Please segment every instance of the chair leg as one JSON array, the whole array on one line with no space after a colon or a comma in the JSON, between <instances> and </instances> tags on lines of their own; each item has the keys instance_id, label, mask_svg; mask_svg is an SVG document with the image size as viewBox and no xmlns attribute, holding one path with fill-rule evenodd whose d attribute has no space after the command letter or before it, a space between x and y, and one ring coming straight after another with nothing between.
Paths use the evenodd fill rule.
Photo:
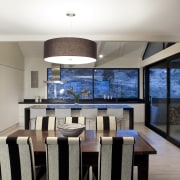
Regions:
<instances>
[{"instance_id":1,"label":"chair leg","mask_svg":"<svg viewBox=\"0 0 180 180\"><path fill-rule=\"evenodd\" d=\"M83 173L82 171L83 180L89 180L89 167L83 167L82 169Z\"/></svg>"},{"instance_id":2,"label":"chair leg","mask_svg":"<svg viewBox=\"0 0 180 180\"><path fill-rule=\"evenodd\" d=\"M46 172L46 166L41 166L36 178L38 180L40 180L42 177Z\"/></svg>"},{"instance_id":3,"label":"chair leg","mask_svg":"<svg viewBox=\"0 0 180 180\"><path fill-rule=\"evenodd\" d=\"M97 180L98 178L98 167L97 166L93 166L91 171L92 173L92 180Z\"/></svg>"}]
</instances>

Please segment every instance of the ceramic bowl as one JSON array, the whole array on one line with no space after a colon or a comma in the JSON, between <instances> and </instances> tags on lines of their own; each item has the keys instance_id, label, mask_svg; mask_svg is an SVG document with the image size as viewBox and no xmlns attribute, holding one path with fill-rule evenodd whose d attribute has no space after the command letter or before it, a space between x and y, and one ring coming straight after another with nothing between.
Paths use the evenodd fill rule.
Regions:
<instances>
[{"instance_id":1,"label":"ceramic bowl","mask_svg":"<svg viewBox=\"0 0 180 180\"><path fill-rule=\"evenodd\" d=\"M63 135L63 136L68 137L75 137L80 135L85 128L85 125L76 123L72 123L70 124L64 124L60 126L58 126L59 129Z\"/></svg>"}]
</instances>

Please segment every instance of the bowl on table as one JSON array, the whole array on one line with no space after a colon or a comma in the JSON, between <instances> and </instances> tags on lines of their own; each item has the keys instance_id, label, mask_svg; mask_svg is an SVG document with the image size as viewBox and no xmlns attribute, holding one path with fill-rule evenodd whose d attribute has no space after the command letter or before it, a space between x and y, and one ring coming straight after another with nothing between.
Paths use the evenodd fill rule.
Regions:
<instances>
[{"instance_id":1,"label":"bowl on table","mask_svg":"<svg viewBox=\"0 0 180 180\"><path fill-rule=\"evenodd\" d=\"M85 128L85 125L84 124L72 123L70 124L65 124L58 126L58 128L61 132L63 135L63 136L68 137L75 137L80 135Z\"/></svg>"}]
</instances>

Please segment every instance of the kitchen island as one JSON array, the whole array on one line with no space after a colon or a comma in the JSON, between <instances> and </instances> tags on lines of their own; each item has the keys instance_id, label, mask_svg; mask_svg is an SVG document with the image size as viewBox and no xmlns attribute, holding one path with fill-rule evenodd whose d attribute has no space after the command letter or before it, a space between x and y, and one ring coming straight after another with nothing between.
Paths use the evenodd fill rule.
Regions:
<instances>
[{"instance_id":1,"label":"kitchen island","mask_svg":"<svg viewBox=\"0 0 180 180\"><path fill-rule=\"evenodd\" d=\"M47 113L50 109L50 111L54 111L55 109L59 109L68 108L72 110L70 111L78 111L84 108L97 108L99 112L100 111L105 111L109 108L114 108L118 109L119 108L123 108L124 111L128 112L129 128L129 129L133 129L134 127L134 108L128 105L123 104L119 105L121 104L63 104L53 105L48 104L46 105L34 105L24 108L24 121L25 129L29 129L30 115L30 109L46 109Z\"/></svg>"}]
</instances>

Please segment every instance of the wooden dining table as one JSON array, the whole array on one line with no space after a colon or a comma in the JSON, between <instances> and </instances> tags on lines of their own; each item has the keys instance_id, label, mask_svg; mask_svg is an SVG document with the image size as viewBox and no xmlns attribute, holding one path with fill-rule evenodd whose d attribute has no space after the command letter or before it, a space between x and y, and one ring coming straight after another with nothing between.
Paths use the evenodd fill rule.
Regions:
<instances>
[{"instance_id":1,"label":"wooden dining table","mask_svg":"<svg viewBox=\"0 0 180 180\"><path fill-rule=\"evenodd\" d=\"M92 166L97 167L98 163L98 156L100 144L99 143L99 137L102 136L108 137L109 136L117 136L115 137L122 136L131 136L135 137L134 154L134 166L137 166L138 174L138 180L148 180L149 162L149 155L152 154L156 154L157 152L142 136L141 134L134 130L121 130L113 131L85 130L80 135L81 139L82 155L82 163L84 167L88 166L86 167ZM35 160L36 164L40 163L45 163L45 145L44 141L47 136L54 137L59 137L63 136L59 130L53 131L28 130L17 130L17 131L9 135L10 136L29 136L32 138L34 151L35 155Z\"/></svg>"}]
</instances>

